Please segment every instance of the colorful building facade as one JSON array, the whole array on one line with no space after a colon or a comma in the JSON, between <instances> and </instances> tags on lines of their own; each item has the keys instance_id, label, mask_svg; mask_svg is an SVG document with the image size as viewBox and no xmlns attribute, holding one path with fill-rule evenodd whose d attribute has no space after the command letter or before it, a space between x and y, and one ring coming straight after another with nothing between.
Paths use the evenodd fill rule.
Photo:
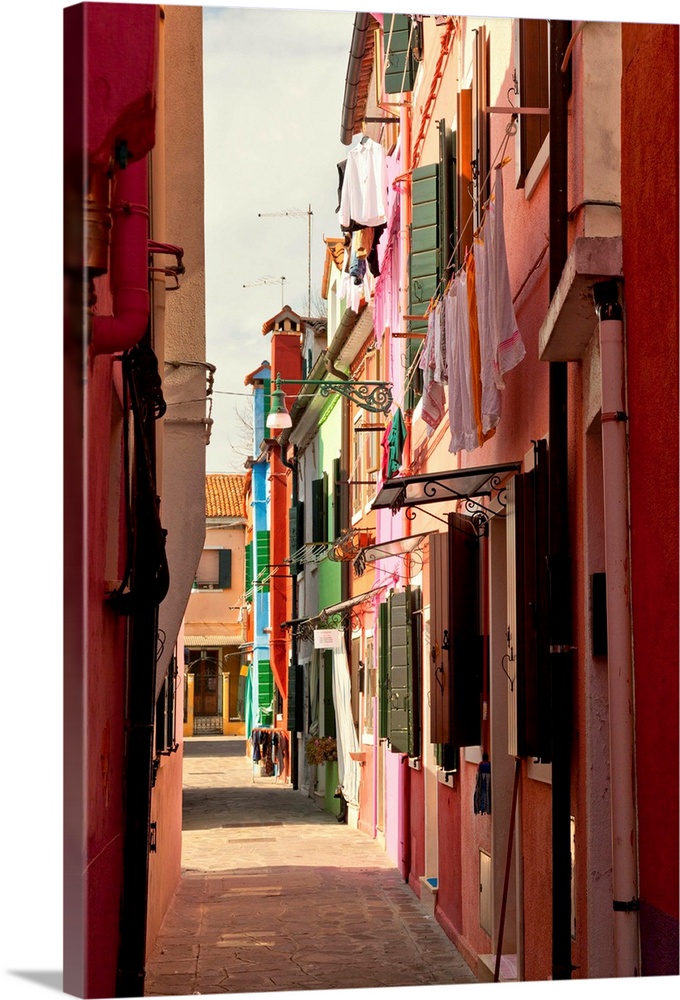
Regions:
<instances>
[{"instance_id":1,"label":"colorful building facade","mask_svg":"<svg viewBox=\"0 0 680 1000\"><path fill-rule=\"evenodd\" d=\"M329 341L306 378L385 382L391 386L392 406L379 419L336 399L337 432L321 406L312 420L313 385L292 404L292 427L278 437L297 459L289 473L301 492L327 473L327 487L303 499L328 526L320 535L306 516L305 541L327 544L296 575L298 611L288 626L300 655L297 730L301 746L323 696L313 634L333 617L343 636L339 653L329 656L333 710L348 716L352 763L337 779L351 800L348 820L377 838L482 981L678 975L677 517L664 518L663 542L653 540L652 497L677 516L677 223L678 26L447 16L356 14L341 113L341 137L346 146L338 237L329 238L325 276L336 275L337 302L329 302ZM653 164L652 121L669 137L661 165ZM341 576L336 600L319 588L324 565ZM662 251L642 238L645 227L661 232ZM653 282L661 308L650 308L648 274ZM308 792L309 776L300 769L299 785Z\"/></svg>"},{"instance_id":2,"label":"colorful building facade","mask_svg":"<svg viewBox=\"0 0 680 1000\"><path fill-rule=\"evenodd\" d=\"M64 343L65 623L64 990L82 997L142 996L145 961L180 878L182 769L181 732L183 669L181 622L202 547L204 531L205 450L211 423L206 411L211 369L205 358L203 228L202 25L200 8L88 3L67 7L64 13L65 338ZM181 195L188 184L194 193L191 205ZM193 314L190 330L182 320L185 310Z\"/></svg>"}]
</instances>

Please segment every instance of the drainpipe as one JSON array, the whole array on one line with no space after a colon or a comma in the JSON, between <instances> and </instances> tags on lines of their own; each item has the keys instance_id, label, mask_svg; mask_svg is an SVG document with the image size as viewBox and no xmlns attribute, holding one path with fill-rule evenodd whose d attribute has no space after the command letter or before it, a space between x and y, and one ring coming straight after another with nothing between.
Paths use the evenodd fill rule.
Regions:
<instances>
[{"instance_id":1,"label":"drainpipe","mask_svg":"<svg viewBox=\"0 0 680 1000\"><path fill-rule=\"evenodd\" d=\"M372 20L372 14L364 12L356 13L346 77L342 111L340 140L343 145L350 145L353 136L355 116L358 99L358 85L360 80L363 60L365 52L369 26Z\"/></svg>"},{"instance_id":2,"label":"drainpipe","mask_svg":"<svg viewBox=\"0 0 680 1000\"><path fill-rule=\"evenodd\" d=\"M150 311L148 249L149 227L148 162L145 158L129 164L117 173L111 245L111 280L113 303L113 315L94 317L92 345L95 354L122 352L131 348L141 340L147 329Z\"/></svg>"},{"instance_id":3,"label":"drainpipe","mask_svg":"<svg viewBox=\"0 0 680 1000\"><path fill-rule=\"evenodd\" d=\"M552 978L556 980L570 979L572 971L571 952L571 765L573 673L571 569L568 512L568 371L566 362L551 362L549 373L549 548L548 563L549 585L549 665L551 680L552 781ZM557 288L568 256L568 103L571 73L561 70L571 33L571 21L550 21L549 39L550 93L550 126L549 229L550 241L549 288L551 300Z\"/></svg>"},{"instance_id":4,"label":"drainpipe","mask_svg":"<svg viewBox=\"0 0 680 1000\"><path fill-rule=\"evenodd\" d=\"M302 687L302 675L298 659L298 640L294 626L291 632L291 668L295 677L295 714L296 720L300 719L303 710ZM278 439L281 463L292 472L292 506L297 515L297 506L299 498L297 447L293 448L293 458L288 458L288 441L286 436L285 440ZM297 738L295 733L291 733L290 746L290 767L292 779L293 790L299 789L298 776L298 763L299 759ZM297 579L293 578L291 582L292 586L291 603L291 616L293 621L297 621L298 613L298 590Z\"/></svg>"},{"instance_id":5,"label":"drainpipe","mask_svg":"<svg viewBox=\"0 0 680 1000\"><path fill-rule=\"evenodd\" d=\"M639 974L639 907L637 873L637 837L635 804L634 703L631 611L630 604L627 455L624 354L623 313L618 301L618 283L611 281L594 285L594 298L599 324L601 372L601 421L605 518L605 543L611 795L612 875L615 976L632 977Z\"/></svg>"}]
</instances>

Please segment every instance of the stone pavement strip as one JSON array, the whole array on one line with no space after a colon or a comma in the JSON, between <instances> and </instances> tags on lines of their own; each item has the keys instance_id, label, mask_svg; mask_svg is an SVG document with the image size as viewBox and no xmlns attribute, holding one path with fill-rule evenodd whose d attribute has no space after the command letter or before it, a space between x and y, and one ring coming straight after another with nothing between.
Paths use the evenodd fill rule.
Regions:
<instances>
[{"instance_id":1,"label":"stone pavement strip","mask_svg":"<svg viewBox=\"0 0 680 1000\"><path fill-rule=\"evenodd\" d=\"M339 823L300 792L272 778L260 777L245 755L245 739L232 737L203 737L184 741L184 779L182 879L147 966L145 996L180 996L281 991L420 986L439 984L476 984L476 978L446 934L404 882L381 847L367 835Z\"/></svg>"}]
</instances>

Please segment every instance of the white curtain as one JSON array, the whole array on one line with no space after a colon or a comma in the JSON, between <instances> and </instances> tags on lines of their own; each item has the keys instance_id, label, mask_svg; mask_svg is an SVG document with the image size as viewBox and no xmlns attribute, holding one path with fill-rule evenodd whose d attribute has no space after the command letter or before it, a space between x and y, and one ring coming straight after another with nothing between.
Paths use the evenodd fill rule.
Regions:
<instances>
[{"instance_id":1,"label":"white curtain","mask_svg":"<svg viewBox=\"0 0 680 1000\"><path fill-rule=\"evenodd\" d=\"M344 639L341 647L333 650L333 697L336 719L336 736L338 756L338 772L339 782L345 801L358 807L358 801L360 778L360 763L350 758L350 752L358 752L360 748L357 733L352 716L351 697L351 684L349 666Z\"/></svg>"}]
</instances>

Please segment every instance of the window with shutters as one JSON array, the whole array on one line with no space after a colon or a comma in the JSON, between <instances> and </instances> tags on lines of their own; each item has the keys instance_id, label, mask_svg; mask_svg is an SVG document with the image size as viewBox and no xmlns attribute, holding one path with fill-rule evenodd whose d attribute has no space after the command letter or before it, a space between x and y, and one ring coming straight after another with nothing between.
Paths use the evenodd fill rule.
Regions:
<instances>
[{"instance_id":1,"label":"window with shutters","mask_svg":"<svg viewBox=\"0 0 680 1000\"><path fill-rule=\"evenodd\" d=\"M312 481L311 486L312 514L312 543L325 544L328 540L328 475L324 472L321 477Z\"/></svg>"},{"instance_id":2,"label":"window with shutters","mask_svg":"<svg viewBox=\"0 0 680 1000\"><path fill-rule=\"evenodd\" d=\"M200 557L193 589L206 590L229 589L231 585L231 571L232 553L230 549L205 549Z\"/></svg>"},{"instance_id":3,"label":"window with shutters","mask_svg":"<svg viewBox=\"0 0 680 1000\"><path fill-rule=\"evenodd\" d=\"M364 710L363 715L363 731L367 734L372 734L374 725L374 700L376 693L376 672L374 658L374 640L372 634L366 634L365 658L363 670L363 681L362 685Z\"/></svg>"},{"instance_id":4,"label":"window with shutters","mask_svg":"<svg viewBox=\"0 0 680 1000\"><path fill-rule=\"evenodd\" d=\"M412 92L417 69L416 53L422 55L422 26L406 14L384 14L383 31L384 75L384 91L388 94Z\"/></svg>"},{"instance_id":5,"label":"window with shutters","mask_svg":"<svg viewBox=\"0 0 680 1000\"><path fill-rule=\"evenodd\" d=\"M322 665L323 677L323 731L321 735L337 737L335 709L333 697L333 650L323 650L323 657Z\"/></svg>"},{"instance_id":6,"label":"window with shutters","mask_svg":"<svg viewBox=\"0 0 680 1000\"><path fill-rule=\"evenodd\" d=\"M389 628L388 605L386 601L379 604L378 625L378 737L385 740L388 735L388 709L390 693L389 662Z\"/></svg>"},{"instance_id":7,"label":"window with shutters","mask_svg":"<svg viewBox=\"0 0 680 1000\"><path fill-rule=\"evenodd\" d=\"M449 668L450 672L449 705L450 716L449 743L456 747L479 746L482 738L482 706L484 675L484 658L485 638L481 630L480 591L479 541L476 530L469 518L451 512L448 516L449 592Z\"/></svg>"},{"instance_id":8,"label":"window with shutters","mask_svg":"<svg viewBox=\"0 0 680 1000\"><path fill-rule=\"evenodd\" d=\"M420 753L421 740L420 693L421 689L420 676L422 655L420 614L413 614L421 609L421 593L419 588L406 587L404 591L390 595L387 604L387 621L389 632L389 693L387 701L387 732L391 750L417 757Z\"/></svg>"},{"instance_id":9,"label":"window with shutters","mask_svg":"<svg viewBox=\"0 0 680 1000\"><path fill-rule=\"evenodd\" d=\"M264 724L267 724L273 716L274 712L274 681L269 660L260 660L257 665L257 701L259 710Z\"/></svg>"},{"instance_id":10,"label":"window with shutters","mask_svg":"<svg viewBox=\"0 0 680 1000\"><path fill-rule=\"evenodd\" d=\"M518 756L529 756L545 763L550 762L550 683L548 615L547 598L549 586L547 567L548 539L548 466L546 441L536 443L534 454L534 469L513 478L508 491L508 514L510 529L508 533L508 590L509 596L508 655L513 657L514 681L509 697L509 753Z\"/></svg>"},{"instance_id":11,"label":"window with shutters","mask_svg":"<svg viewBox=\"0 0 680 1000\"><path fill-rule=\"evenodd\" d=\"M267 528L256 532L255 543L255 552L257 571L257 588L258 592L265 593L269 592L269 583L270 541L270 532Z\"/></svg>"},{"instance_id":12,"label":"window with shutters","mask_svg":"<svg viewBox=\"0 0 680 1000\"><path fill-rule=\"evenodd\" d=\"M178 670L176 658L173 654L169 663L164 681L157 699L155 713L155 749L157 758L174 752L178 747L176 736L176 692L178 680Z\"/></svg>"},{"instance_id":13,"label":"window with shutters","mask_svg":"<svg viewBox=\"0 0 680 1000\"><path fill-rule=\"evenodd\" d=\"M517 103L520 107L535 108L549 108L548 27L548 21L537 19L517 19L515 23L515 80L517 92ZM518 162L517 187L529 188L528 179L532 166L537 163L540 152L542 161L547 162L547 139L549 131L549 115L521 114L518 123Z\"/></svg>"},{"instance_id":14,"label":"window with shutters","mask_svg":"<svg viewBox=\"0 0 680 1000\"><path fill-rule=\"evenodd\" d=\"M456 250L456 217L457 193L455 160L456 136L443 118L439 123L439 162L417 167L412 174L412 213L409 267L409 315L424 316L422 320L413 319L409 321L409 332L420 335L427 332L426 312L433 298L442 293L457 264ZM422 342L422 335L407 341L405 364L410 380L405 402L405 410L411 410L416 406L422 392L422 374L419 368L412 369Z\"/></svg>"},{"instance_id":15,"label":"window with shutters","mask_svg":"<svg viewBox=\"0 0 680 1000\"><path fill-rule=\"evenodd\" d=\"M289 511L289 553L291 560L302 548L304 544L304 502L299 500L294 502ZM291 573L295 574L299 572L302 568L300 563L296 561L291 561Z\"/></svg>"}]
</instances>

